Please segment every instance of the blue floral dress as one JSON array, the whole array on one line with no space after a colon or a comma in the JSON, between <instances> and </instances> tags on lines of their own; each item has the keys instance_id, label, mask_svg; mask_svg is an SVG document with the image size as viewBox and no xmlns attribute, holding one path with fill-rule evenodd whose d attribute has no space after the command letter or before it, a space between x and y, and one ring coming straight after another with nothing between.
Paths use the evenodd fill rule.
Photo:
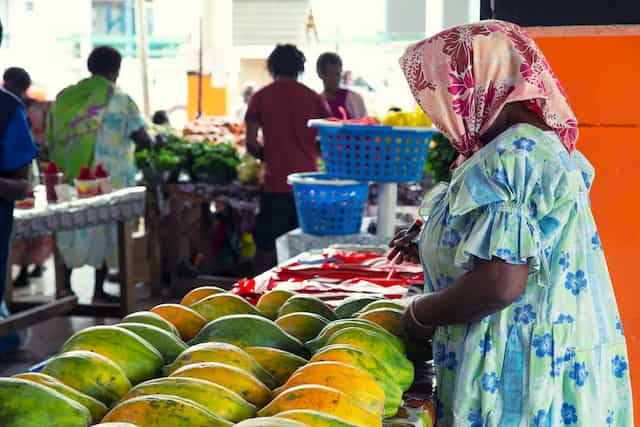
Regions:
<instances>
[{"instance_id":1,"label":"blue floral dress","mask_svg":"<svg viewBox=\"0 0 640 427\"><path fill-rule=\"evenodd\" d=\"M626 344L602 247L590 207L588 192L594 176L593 168L580 153L569 154L554 133L542 131L530 125L517 125L507 130L457 169L449 185L441 184L426 195L421 211L426 221L420 242L425 278L425 292L434 292L447 287L472 267L474 257L484 259L499 258L514 264L529 264L530 273L525 291L511 306L476 323L438 327L433 340L439 400L438 427L593 426L633 427L632 401Z\"/></svg>"}]
</instances>

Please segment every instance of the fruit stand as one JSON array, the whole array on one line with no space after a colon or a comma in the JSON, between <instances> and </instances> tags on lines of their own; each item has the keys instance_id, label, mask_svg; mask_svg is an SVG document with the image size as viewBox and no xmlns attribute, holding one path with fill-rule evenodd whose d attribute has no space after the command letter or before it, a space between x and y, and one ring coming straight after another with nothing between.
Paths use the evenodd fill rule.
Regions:
<instances>
[{"instance_id":1,"label":"fruit stand","mask_svg":"<svg viewBox=\"0 0 640 427\"><path fill-rule=\"evenodd\" d=\"M410 362L405 353L401 327L404 299L412 285L422 282L420 265L400 265L389 279L389 264L380 252L348 252L336 248L304 255L253 279L240 280L230 292L210 285L187 292L179 304L161 304L148 311L132 313L113 326L95 326L77 332L64 343L59 353L33 370L10 378L0 378L0 419L7 420L6 427L49 424L71 427L113 422L140 427L161 426L342 426L346 427L395 426L432 427L434 418L432 365Z\"/></svg>"},{"instance_id":2,"label":"fruit stand","mask_svg":"<svg viewBox=\"0 0 640 427\"><path fill-rule=\"evenodd\" d=\"M107 304L93 304L88 307L77 304L77 298L73 295L66 295L62 293L63 274L61 261L57 253L55 257L56 275L56 294L51 302L37 305L13 301L10 279L6 297L7 304L18 313L0 322L0 335L56 316L75 312L108 315L123 315L133 310L133 295L132 291L134 284L131 278L130 234L127 222L141 218L144 212L145 188L135 187L98 196L49 205L45 203L44 197L36 197L35 206L30 209L15 209L12 239L38 237L65 231L112 223L118 224L119 256L120 270L122 278L122 296L120 306Z\"/></svg>"}]
</instances>

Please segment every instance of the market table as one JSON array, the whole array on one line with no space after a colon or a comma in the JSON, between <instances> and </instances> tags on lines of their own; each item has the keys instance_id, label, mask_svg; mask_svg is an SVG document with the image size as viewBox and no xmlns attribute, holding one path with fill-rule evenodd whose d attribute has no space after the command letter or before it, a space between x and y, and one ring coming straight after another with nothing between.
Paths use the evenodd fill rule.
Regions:
<instances>
[{"instance_id":1,"label":"market table","mask_svg":"<svg viewBox=\"0 0 640 427\"><path fill-rule=\"evenodd\" d=\"M35 207L31 209L15 209L12 239L40 237L60 232L100 225L116 223L118 227L119 266L121 279L121 300L119 305L111 304L94 304L86 305L78 304L76 295L64 295L63 288L64 275L63 264L57 249L54 251L56 292L53 301L42 304L13 301L11 281L8 281L6 300L12 309L18 312L0 323L0 336L12 330L19 329L55 316L70 313L84 315L121 317L132 311L134 307L133 282L131 278L132 269L129 242L131 238L128 223L141 217L144 213L146 188L142 187L134 187L116 191L105 195L48 205L41 198L37 198Z\"/></svg>"}]
</instances>

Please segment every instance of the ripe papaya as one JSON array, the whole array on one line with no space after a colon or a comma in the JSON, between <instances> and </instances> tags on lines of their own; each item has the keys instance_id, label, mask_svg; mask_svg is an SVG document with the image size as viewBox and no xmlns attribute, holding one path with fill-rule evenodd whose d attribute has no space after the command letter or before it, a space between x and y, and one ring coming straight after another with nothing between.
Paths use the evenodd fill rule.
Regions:
<instances>
[{"instance_id":1,"label":"ripe papaya","mask_svg":"<svg viewBox=\"0 0 640 427\"><path fill-rule=\"evenodd\" d=\"M123 401L116 406L104 417L103 422L129 422L141 427L231 427L232 423L215 416L199 404L176 396L160 395L147 395Z\"/></svg>"},{"instance_id":2,"label":"ripe papaya","mask_svg":"<svg viewBox=\"0 0 640 427\"><path fill-rule=\"evenodd\" d=\"M305 341L315 338L318 334L328 323L327 319L317 314L313 313L297 312L285 315L277 319L275 323L279 326L286 332L304 342Z\"/></svg>"},{"instance_id":3,"label":"ripe papaya","mask_svg":"<svg viewBox=\"0 0 640 427\"><path fill-rule=\"evenodd\" d=\"M90 351L101 355L116 363L125 373L131 382L135 384L154 377L159 373L163 363L162 355L148 342L129 330L113 326L96 326L87 328L76 333L63 344L61 352L80 350Z\"/></svg>"},{"instance_id":4,"label":"ripe papaya","mask_svg":"<svg viewBox=\"0 0 640 427\"><path fill-rule=\"evenodd\" d=\"M402 396L403 392L399 385L396 383L394 374L387 369L382 363L370 354L363 350L349 345L332 345L323 348L314 355L310 362L323 361L336 361L351 365L362 369L370 374L382 387L385 393L385 416L387 417L395 415L402 401Z\"/></svg>"},{"instance_id":5,"label":"ripe papaya","mask_svg":"<svg viewBox=\"0 0 640 427\"><path fill-rule=\"evenodd\" d=\"M358 319L368 320L380 326L393 335L397 337L402 337L404 333L403 320L403 316L404 312L400 310L392 308L378 308L364 312L358 316Z\"/></svg>"},{"instance_id":6,"label":"ripe papaya","mask_svg":"<svg viewBox=\"0 0 640 427\"><path fill-rule=\"evenodd\" d=\"M244 350L271 375L275 380L277 385L283 385L292 373L300 367L306 364L307 360L299 356L282 350L265 347L245 347Z\"/></svg>"},{"instance_id":7,"label":"ripe papaya","mask_svg":"<svg viewBox=\"0 0 640 427\"><path fill-rule=\"evenodd\" d=\"M319 315L330 321L335 320L336 316L333 310L328 305L318 298L310 295L294 295L285 302L278 311L278 318L288 314L296 312L301 312L314 313Z\"/></svg>"},{"instance_id":8,"label":"ripe papaya","mask_svg":"<svg viewBox=\"0 0 640 427\"><path fill-rule=\"evenodd\" d=\"M79 403L48 387L28 380L16 378L0 378L0 426L6 427L46 426L57 427L86 427L91 425L91 415L88 409Z\"/></svg>"},{"instance_id":9,"label":"ripe papaya","mask_svg":"<svg viewBox=\"0 0 640 427\"><path fill-rule=\"evenodd\" d=\"M175 326L175 327L179 332L180 337L185 341L191 340L204 326L208 322L201 315L190 308L177 304L161 304L151 309L152 312L157 314Z\"/></svg>"},{"instance_id":10,"label":"ripe papaya","mask_svg":"<svg viewBox=\"0 0 640 427\"><path fill-rule=\"evenodd\" d=\"M286 390L301 385L323 385L343 392L351 396L358 405L369 412L383 414L385 398L384 390L370 374L360 368L340 362L330 361L312 362L300 368L289 378L285 384L274 391L275 396Z\"/></svg>"},{"instance_id":11,"label":"ripe papaya","mask_svg":"<svg viewBox=\"0 0 640 427\"><path fill-rule=\"evenodd\" d=\"M377 296L354 296L345 299L334 310L337 318L342 319L351 317L360 310L368 304L375 301L381 298Z\"/></svg>"},{"instance_id":12,"label":"ripe papaya","mask_svg":"<svg viewBox=\"0 0 640 427\"><path fill-rule=\"evenodd\" d=\"M91 427L139 427L135 425L130 423L124 422L116 422L110 423L112 422L106 422L108 423L103 423L97 424Z\"/></svg>"},{"instance_id":13,"label":"ripe papaya","mask_svg":"<svg viewBox=\"0 0 640 427\"><path fill-rule=\"evenodd\" d=\"M132 332L152 345L162 356L165 363L170 363L182 352L188 347L181 339L167 331L151 325L139 323L123 323L115 326L126 329Z\"/></svg>"},{"instance_id":14,"label":"ripe papaya","mask_svg":"<svg viewBox=\"0 0 640 427\"><path fill-rule=\"evenodd\" d=\"M114 362L105 357L93 352L80 350L66 352L53 357L43 368L42 373L52 376L66 385L92 397L104 403L108 406L119 399L131 388L131 384L123 370Z\"/></svg>"},{"instance_id":15,"label":"ripe papaya","mask_svg":"<svg viewBox=\"0 0 640 427\"><path fill-rule=\"evenodd\" d=\"M92 397L74 389L64 384L58 380L48 375L31 371L30 373L23 373L15 375L14 378L18 378L34 382L40 384L58 392L68 398L77 402L89 410L93 422L95 423L100 421L108 411L107 406L103 403Z\"/></svg>"},{"instance_id":16,"label":"ripe papaya","mask_svg":"<svg viewBox=\"0 0 640 427\"><path fill-rule=\"evenodd\" d=\"M359 427L354 424L349 423L339 418L314 410L309 410L306 409L302 410L295 410L287 411L277 414L276 417L296 420L301 422L310 427Z\"/></svg>"},{"instance_id":17,"label":"ripe papaya","mask_svg":"<svg viewBox=\"0 0 640 427\"><path fill-rule=\"evenodd\" d=\"M140 311L128 315L122 319L121 323L140 323L147 324L158 327L178 337L180 336L179 332L172 323L169 322L159 315L155 313L148 311Z\"/></svg>"},{"instance_id":18,"label":"ripe papaya","mask_svg":"<svg viewBox=\"0 0 640 427\"><path fill-rule=\"evenodd\" d=\"M180 304L188 307L202 299L209 296L226 292L224 289L214 286L203 286L194 289L188 292L181 300Z\"/></svg>"},{"instance_id":19,"label":"ripe papaya","mask_svg":"<svg viewBox=\"0 0 640 427\"><path fill-rule=\"evenodd\" d=\"M359 314L369 311L381 308L390 308L403 311L405 310L405 306L400 303L385 299L375 301L371 302L362 308L358 313Z\"/></svg>"},{"instance_id":20,"label":"ripe papaya","mask_svg":"<svg viewBox=\"0 0 640 427\"><path fill-rule=\"evenodd\" d=\"M258 417L260 418L255 418L244 421L235 425L235 427L310 427L306 424L305 424L291 420L281 418L271 417Z\"/></svg>"},{"instance_id":21,"label":"ripe papaya","mask_svg":"<svg viewBox=\"0 0 640 427\"><path fill-rule=\"evenodd\" d=\"M271 390L251 374L239 368L214 362L207 362L188 365L183 367L172 373L170 377L180 377L197 378L215 383L233 391L252 404L259 408L263 407L269 400L272 396Z\"/></svg>"},{"instance_id":22,"label":"ripe papaya","mask_svg":"<svg viewBox=\"0 0 640 427\"><path fill-rule=\"evenodd\" d=\"M402 390L407 390L413 382L414 378L414 366L385 336L377 332L366 330L359 328L346 328L335 333L327 342L328 345L337 344L342 344L351 345L361 349L369 353L389 368L390 374L394 376Z\"/></svg>"},{"instance_id":23,"label":"ripe papaya","mask_svg":"<svg viewBox=\"0 0 640 427\"><path fill-rule=\"evenodd\" d=\"M196 363L215 362L236 367L244 370L252 374L270 388L275 388L277 384L274 378L244 350L234 345L225 343L202 343L188 348L176 358L174 362L165 368L165 373L170 374L174 372L181 367Z\"/></svg>"},{"instance_id":24,"label":"ripe papaya","mask_svg":"<svg viewBox=\"0 0 640 427\"><path fill-rule=\"evenodd\" d=\"M179 377L165 377L144 382L132 388L122 400L126 400L141 396L157 394L175 396L196 402L204 407L211 413L228 421L237 422L255 416L256 407L231 390L217 384L197 378Z\"/></svg>"},{"instance_id":25,"label":"ripe papaya","mask_svg":"<svg viewBox=\"0 0 640 427\"><path fill-rule=\"evenodd\" d=\"M236 345L240 347L255 346L260 346L276 348L294 353L300 355L306 355L306 350L301 341L285 332L277 325L272 321L261 316L245 314L231 315L222 317L208 323L190 343L192 345L207 342L224 342Z\"/></svg>"},{"instance_id":26,"label":"ripe papaya","mask_svg":"<svg viewBox=\"0 0 640 427\"><path fill-rule=\"evenodd\" d=\"M272 320L276 319L280 308L288 299L294 295L294 293L290 291L276 289L268 292L261 296L256 306L257 308L263 315Z\"/></svg>"},{"instance_id":27,"label":"ripe papaya","mask_svg":"<svg viewBox=\"0 0 640 427\"><path fill-rule=\"evenodd\" d=\"M327 344L332 335L341 330L348 328L355 327L376 332L381 334L387 338L398 350L404 353L405 347L403 341L399 339L395 336L389 333L383 328L375 323L365 319L342 319L331 322L323 328L315 339L307 341L305 345L312 352L316 351Z\"/></svg>"},{"instance_id":28,"label":"ripe papaya","mask_svg":"<svg viewBox=\"0 0 640 427\"><path fill-rule=\"evenodd\" d=\"M190 307L204 317L208 322L227 315L240 314L246 314L261 315L261 313L252 305L243 298L234 294L226 293L211 295L206 297L191 305Z\"/></svg>"},{"instance_id":29,"label":"ripe papaya","mask_svg":"<svg viewBox=\"0 0 640 427\"><path fill-rule=\"evenodd\" d=\"M269 404L257 412L259 416L273 416L286 411L298 409L313 409L345 420L362 427L381 427L382 423L382 418L381 414L374 414L363 409L348 395L340 391L325 386L317 385L301 385L284 391L273 399Z\"/></svg>"}]
</instances>

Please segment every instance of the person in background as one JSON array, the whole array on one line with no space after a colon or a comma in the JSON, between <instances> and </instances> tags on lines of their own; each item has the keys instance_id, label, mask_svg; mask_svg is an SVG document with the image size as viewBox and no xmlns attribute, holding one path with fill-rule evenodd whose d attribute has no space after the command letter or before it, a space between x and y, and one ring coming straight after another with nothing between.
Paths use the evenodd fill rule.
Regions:
<instances>
[{"instance_id":1,"label":"person in background","mask_svg":"<svg viewBox=\"0 0 640 427\"><path fill-rule=\"evenodd\" d=\"M368 116L363 98L359 94L352 90L344 87L340 87L340 83L342 75L342 61L339 55L328 52L320 55L317 61L316 68L318 76L322 80L324 89L321 94L326 100L331 109L333 117L352 119L359 119Z\"/></svg>"},{"instance_id":2,"label":"person in background","mask_svg":"<svg viewBox=\"0 0 640 427\"><path fill-rule=\"evenodd\" d=\"M136 171L134 157L136 146L145 147L151 145L152 141L145 128L145 123L135 102L116 85L122 58L117 50L108 46L94 48L86 63L91 76L65 89L58 95L52 108L49 130L49 140L53 158L69 183L73 183L82 166L102 164L110 175L111 183L115 190L135 185ZM57 244L66 268L65 286L67 292L71 293L71 275L73 269L86 265L96 267L94 300L112 301L118 299L104 292L104 284L109 268L117 268L117 236L115 224L61 233L57 235Z\"/></svg>"},{"instance_id":3,"label":"person in background","mask_svg":"<svg viewBox=\"0 0 640 427\"><path fill-rule=\"evenodd\" d=\"M166 110L159 110L155 112L154 113L152 117L152 122L154 125L170 127L170 121Z\"/></svg>"},{"instance_id":4,"label":"person in background","mask_svg":"<svg viewBox=\"0 0 640 427\"><path fill-rule=\"evenodd\" d=\"M43 238L26 239L14 241L12 245L12 257L13 263L20 265L20 271L13 284L15 288L25 287L29 285L29 279L41 277L44 269L43 265L46 260L52 254L52 244L51 237L48 236ZM27 92L32 83L31 77L27 71L22 68L16 67L11 67L6 69L3 75L4 88L20 99L25 107L29 125L32 127L33 121L31 117L31 110L36 110L39 103L27 96ZM34 267L30 273L28 268L32 263ZM38 145L38 142L33 134L33 129L31 129L34 140Z\"/></svg>"},{"instance_id":5,"label":"person in background","mask_svg":"<svg viewBox=\"0 0 640 427\"><path fill-rule=\"evenodd\" d=\"M13 220L14 201L25 198L28 194L31 186L28 177L30 164L37 155L38 150L32 139L24 107L20 99L6 90L0 88L0 320L7 318L9 314L3 299L8 275L9 253ZM16 333L0 336L0 352L17 347L19 343L19 339ZM2 40L2 26L0 22L0 44Z\"/></svg>"},{"instance_id":6,"label":"person in background","mask_svg":"<svg viewBox=\"0 0 640 427\"><path fill-rule=\"evenodd\" d=\"M244 84L244 88L241 95L241 99L236 110L235 115L239 123L243 121L251 98L255 92L255 85L249 81Z\"/></svg>"},{"instance_id":7,"label":"person in background","mask_svg":"<svg viewBox=\"0 0 640 427\"><path fill-rule=\"evenodd\" d=\"M326 118L331 115L328 105L322 97L296 80L304 70L305 55L293 45L278 45L269 56L267 63L268 69L274 81L254 94L250 100L245 119L246 123L246 142L249 153L263 161L263 171L259 213L254 234L258 250L255 262L257 269L266 269L275 265L275 241L277 237L290 231L298 226L296 211L292 189L287 183L287 176L291 173L316 171L320 152L315 131L307 126L308 120ZM264 140L258 143L257 136L261 127Z\"/></svg>"},{"instance_id":8,"label":"person in background","mask_svg":"<svg viewBox=\"0 0 640 427\"><path fill-rule=\"evenodd\" d=\"M634 423L629 359L623 328L603 248L591 208L589 192L596 171L576 147L579 126L563 88L533 39L518 25L500 21L485 21L454 27L409 47L400 63L416 101L460 154L450 183L439 183L425 198L420 214L426 220L418 243L413 228L400 233L392 243L411 259L419 253L425 268L425 295L411 300L405 313L405 333L409 346L427 347L433 341L433 358L437 374L438 426L631 427Z\"/></svg>"}]
</instances>

